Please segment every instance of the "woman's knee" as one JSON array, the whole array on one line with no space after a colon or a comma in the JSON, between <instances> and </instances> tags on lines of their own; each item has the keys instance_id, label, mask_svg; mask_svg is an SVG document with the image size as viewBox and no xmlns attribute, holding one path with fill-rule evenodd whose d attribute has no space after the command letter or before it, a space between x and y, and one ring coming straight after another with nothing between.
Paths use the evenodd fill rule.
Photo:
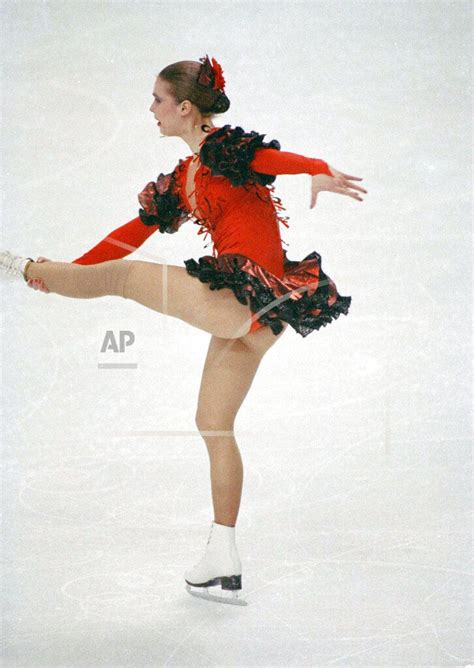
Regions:
<instances>
[{"instance_id":1,"label":"woman's knee","mask_svg":"<svg viewBox=\"0 0 474 668\"><path fill-rule=\"evenodd\" d=\"M208 414L203 414L198 411L195 417L195 423L199 432L205 437L212 436L218 436L233 435L235 418L219 416L214 418Z\"/></svg>"}]
</instances>

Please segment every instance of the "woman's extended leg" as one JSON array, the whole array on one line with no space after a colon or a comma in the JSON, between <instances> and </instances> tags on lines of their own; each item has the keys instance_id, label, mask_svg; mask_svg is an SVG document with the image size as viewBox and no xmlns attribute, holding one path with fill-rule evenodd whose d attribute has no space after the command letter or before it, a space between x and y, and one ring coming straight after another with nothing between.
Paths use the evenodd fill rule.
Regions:
<instances>
[{"instance_id":1,"label":"woman's extended leg","mask_svg":"<svg viewBox=\"0 0 474 668\"><path fill-rule=\"evenodd\" d=\"M89 265L50 261L46 262L31 262L25 271L27 279L41 279L50 292L73 298L94 298L112 295L133 300L149 308L175 317L216 336L235 339L243 336L250 330L251 316L250 308L238 302L230 288L211 290L208 285L189 275L184 267L140 261L120 260L111 260L99 264Z\"/></svg>"},{"instance_id":2,"label":"woman's extended leg","mask_svg":"<svg viewBox=\"0 0 474 668\"><path fill-rule=\"evenodd\" d=\"M248 392L261 360L270 346L282 336L283 332L276 336L270 332L272 338L267 337L267 348L252 349L241 340L230 340L213 336L210 343L204 367L200 389L196 417L196 424L206 444L210 460L212 495L215 522L229 526L235 526L240 505L243 479L243 467L240 452L234 436L234 422L238 411Z\"/></svg>"}]
</instances>

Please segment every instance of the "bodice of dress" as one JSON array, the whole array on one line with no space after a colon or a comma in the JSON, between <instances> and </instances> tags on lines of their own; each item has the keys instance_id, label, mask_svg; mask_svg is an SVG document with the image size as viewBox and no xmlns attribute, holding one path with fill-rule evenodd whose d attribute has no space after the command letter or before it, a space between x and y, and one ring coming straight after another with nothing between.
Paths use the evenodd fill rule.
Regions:
<instances>
[{"instance_id":1,"label":"bodice of dress","mask_svg":"<svg viewBox=\"0 0 474 668\"><path fill-rule=\"evenodd\" d=\"M198 234L204 234L204 242L211 238L205 248L212 244L212 253L214 257L226 253L240 253L255 260L277 275L281 275L283 271L283 248L278 224L283 223L288 227L286 219L278 215L277 206L283 210L280 200L273 195L273 188L256 183L233 186L227 178L212 174L211 169L200 162L199 156L189 156L180 160L174 172L175 182L175 194L179 197L180 205L199 227Z\"/></svg>"}]
</instances>

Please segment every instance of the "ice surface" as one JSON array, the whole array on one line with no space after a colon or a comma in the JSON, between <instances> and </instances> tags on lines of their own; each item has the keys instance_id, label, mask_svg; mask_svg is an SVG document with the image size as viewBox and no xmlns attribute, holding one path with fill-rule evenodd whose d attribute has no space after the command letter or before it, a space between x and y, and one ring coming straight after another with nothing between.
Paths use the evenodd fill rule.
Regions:
<instances>
[{"instance_id":1,"label":"ice surface","mask_svg":"<svg viewBox=\"0 0 474 668\"><path fill-rule=\"evenodd\" d=\"M119 299L76 300L30 290L22 283L2 285L3 311L2 463L3 477L3 665L36 667L175 666L460 666L472 663L471 386L471 154L470 5L465 2L324 2L200 3L75 2L3 4L3 246L16 253L70 262L138 213L137 192L190 152L181 138L161 139L149 107L155 76L167 63L209 55L221 62L232 107L220 120L279 139L283 149L324 159L339 170L362 177L368 192L362 203L334 193L320 193L316 208L310 211L310 176L279 176L275 185L289 216L290 229L281 229L291 260L317 250L341 294L353 296L350 313L304 339L290 329L266 355L236 420L236 436L244 463L244 488L236 532L248 607L212 604L186 594L183 574L202 554L212 517L208 454L193 420L209 335L181 321ZM191 224L174 235L154 235L132 258L179 264L205 253ZM135 342L122 353L99 352L108 330L133 332ZM129 365L117 368L99 366L112 360Z\"/></svg>"}]
</instances>

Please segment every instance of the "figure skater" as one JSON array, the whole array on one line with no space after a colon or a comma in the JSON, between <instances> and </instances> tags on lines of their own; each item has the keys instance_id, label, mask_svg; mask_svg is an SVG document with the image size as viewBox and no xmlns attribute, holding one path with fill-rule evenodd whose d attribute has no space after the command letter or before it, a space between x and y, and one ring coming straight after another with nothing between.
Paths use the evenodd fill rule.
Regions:
<instances>
[{"instance_id":1,"label":"figure skater","mask_svg":"<svg viewBox=\"0 0 474 668\"><path fill-rule=\"evenodd\" d=\"M85 299L112 296L133 300L153 310L173 316L211 334L201 382L195 419L209 454L214 519L203 558L184 575L188 592L225 603L247 604L239 595L242 585L242 569L235 539L235 527L241 498L243 471L241 456L234 435L234 421L264 355L289 326L304 337L348 312L352 297L339 295L334 282L322 271L321 257L315 250L299 261L289 259L283 247L278 224L289 225L279 213L284 207L273 193L276 174L311 174L311 209L315 206L319 191L331 191L363 201L358 192L368 192L351 182L363 180L334 169L322 160L282 151L278 140L263 141L265 135L228 125L214 127L212 118L230 108L221 65L207 55L198 61L181 61L168 65L156 76L150 109L164 137L181 137L193 153L179 162L172 172L146 184L138 196L138 216L115 230L85 254L71 262L55 262L41 256L37 259L0 252L0 266L8 273L21 277L33 288L73 298ZM183 266L122 259L143 244L155 232L174 234L188 219L198 226L198 234L210 235L214 253L185 261ZM221 596L210 595L208 587L221 585Z\"/></svg>"}]
</instances>

